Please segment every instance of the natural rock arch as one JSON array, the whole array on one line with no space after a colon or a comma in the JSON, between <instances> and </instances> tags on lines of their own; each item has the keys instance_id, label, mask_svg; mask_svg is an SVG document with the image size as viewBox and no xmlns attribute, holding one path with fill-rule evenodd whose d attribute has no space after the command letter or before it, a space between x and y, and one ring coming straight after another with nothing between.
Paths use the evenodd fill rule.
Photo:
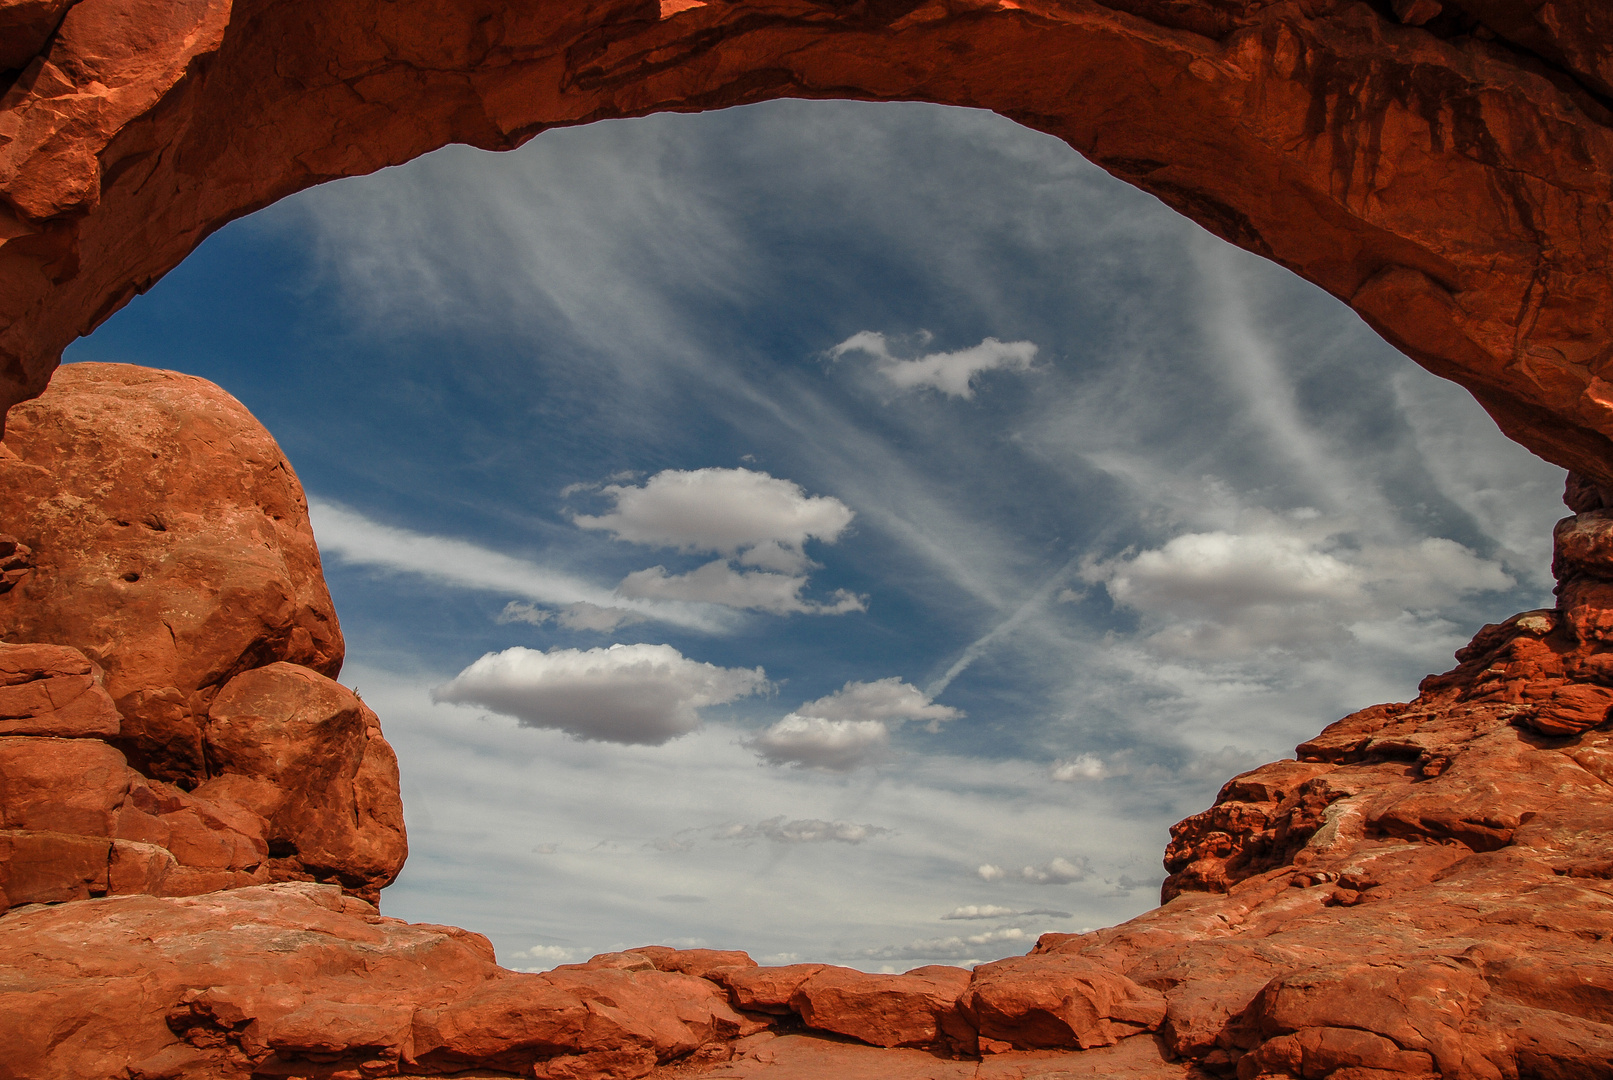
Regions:
<instances>
[{"instance_id":1,"label":"natural rock arch","mask_svg":"<svg viewBox=\"0 0 1613 1080\"><path fill-rule=\"evenodd\" d=\"M478 934L387 919L365 902L402 864L396 770L373 713L325 676L341 655L297 488L266 433L221 391L173 374L86 364L19 413L1 458L8 526L27 525L40 549L0 536L0 588L21 620L0 649L0 970L0 1076L146 1078L432 1074L475 1068L542 1078L732 1075L724 1061L772 1062L757 1042L803 1026L866 1044L776 1038L784 1075L1009 1076L980 1059L1030 1050L1063 1075L1308 1077L1601 1078L1613 1056L1609 834L1613 827L1613 389L1608 256L1613 180L1613 8L1598 0L532 0L0 0L0 247L0 409L41 393L67 344L168 271L217 226L315 182L377 170L454 141L508 149L548 126L789 96L924 100L992 109L1051 134L1235 243L1274 259L1342 298L1419 363L1470 388L1510 436L1574 470L1555 540L1559 606L1486 627L1414 700L1355 712L1279 761L1228 781L1213 806L1173 828L1164 905L1128 923L1088 934L1044 936L1033 953L980 967L877 976L810 964L758 969L744 954L648 947L537 976L500 969ZM149 601L174 599L156 553L236 548L262 517L280 546L257 566L277 620L203 627L222 663L194 663L170 625L168 649L116 643L97 619L115 610L137 631L152 630ZM196 423L232 423L231 465L265 483L225 509L206 484L162 488L164 511L190 508L195 530L102 507L78 521L38 506L87 482L104 501L146 488L105 483L121 417L135 458L182 456ZM118 568L119 603L96 604L70 562L152 556ZM281 776L317 759L331 780L281 786ZM64 402L84 423L47 417ZM172 423L129 421L142 408Z\"/></svg>"},{"instance_id":2,"label":"natural rock arch","mask_svg":"<svg viewBox=\"0 0 1613 1080\"><path fill-rule=\"evenodd\" d=\"M1613 335L1603 318L1613 303L1609 224L1613 199L1613 12L1597 0L846 0L394 0L241 0L0 0L1 60L13 79L0 110L0 407L40 393L65 347L156 280L220 225L310 185L399 163L451 142L508 150L548 127L661 111L693 111L783 97L923 100L991 109L1054 136L1229 240L1281 263L1348 302L1378 331L1422 365L1469 388L1508 434L1548 459L1613 485Z\"/></svg>"}]
</instances>

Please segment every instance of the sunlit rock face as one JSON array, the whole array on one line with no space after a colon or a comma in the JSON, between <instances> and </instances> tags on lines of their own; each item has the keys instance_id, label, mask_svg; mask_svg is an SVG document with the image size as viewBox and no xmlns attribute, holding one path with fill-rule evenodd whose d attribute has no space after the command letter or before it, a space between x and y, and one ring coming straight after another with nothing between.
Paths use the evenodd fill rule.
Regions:
<instances>
[{"instance_id":1,"label":"sunlit rock face","mask_svg":"<svg viewBox=\"0 0 1613 1080\"><path fill-rule=\"evenodd\" d=\"M1419 363L1470 388L1508 433L1549 459L1613 484L1613 342L1604 315L1613 302L1606 209L1613 199L1611 16L1601 0L1012 0L883 0L846 4L807 0L634 0L436 3L432 0L150 4L144 0L14 1L0 5L9 91L0 103L0 404L38 394L66 345L164 273L220 224L306 186L399 163L452 141L506 150L547 127L657 111L709 109L779 97L914 99L992 109L1052 135L1236 244L1276 260L1340 297Z\"/></svg>"},{"instance_id":2,"label":"sunlit rock face","mask_svg":"<svg viewBox=\"0 0 1613 1080\"><path fill-rule=\"evenodd\" d=\"M373 712L334 679L343 644L314 544L302 489L275 442L239 403L210 382L188 376L121 365L87 364L64 368L46 395L18 409L0 454L0 512L29 554L0 601L0 783L0 907L137 893L171 897L284 880L328 881L370 901L399 873L406 851L396 760Z\"/></svg>"},{"instance_id":3,"label":"sunlit rock face","mask_svg":"<svg viewBox=\"0 0 1613 1080\"><path fill-rule=\"evenodd\" d=\"M288 661L332 677L339 672L344 646L323 576L301 486L275 441L239 403L215 385L191 376L115 364L79 364L62 369L47 396L14 410L0 460L0 521L30 549L31 571L0 597L0 635L7 641L62 643L82 650L104 670L106 687L124 718L118 744L155 777L191 788L207 778L203 730L210 701L232 677L274 661Z\"/></svg>"}]
</instances>

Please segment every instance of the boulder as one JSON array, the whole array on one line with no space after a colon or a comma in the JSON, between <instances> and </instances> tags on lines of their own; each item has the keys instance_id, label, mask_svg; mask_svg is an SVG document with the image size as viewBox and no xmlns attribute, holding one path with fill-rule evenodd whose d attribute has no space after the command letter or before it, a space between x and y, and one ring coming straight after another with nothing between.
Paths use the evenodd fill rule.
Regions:
<instances>
[{"instance_id":1,"label":"boulder","mask_svg":"<svg viewBox=\"0 0 1613 1080\"><path fill-rule=\"evenodd\" d=\"M795 993L807 980L828 965L808 963L774 967L758 967L734 971L723 971L716 974L728 988L732 1002L738 1008L749 1011L782 1015L792 1011L791 1001Z\"/></svg>"},{"instance_id":2,"label":"boulder","mask_svg":"<svg viewBox=\"0 0 1613 1080\"><path fill-rule=\"evenodd\" d=\"M333 881L371 900L400 872L408 852L396 757L382 735L378 718L353 692L325 676L290 663L279 662L235 676L214 699L205 722L205 746L212 779L195 790L197 795L242 803L266 819L272 867L281 874Z\"/></svg>"},{"instance_id":3,"label":"boulder","mask_svg":"<svg viewBox=\"0 0 1613 1080\"><path fill-rule=\"evenodd\" d=\"M972 981L969 970L934 965L896 976L870 974L842 967L823 967L798 986L788 1002L808 1028L849 1036L879 1047L925 1047L937 1044L946 1030L965 1043L972 1041L973 1032L958 1013L958 1000Z\"/></svg>"},{"instance_id":4,"label":"boulder","mask_svg":"<svg viewBox=\"0 0 1613 1080\"><path fill-rule=\"evenodd\" d=\"M117 743L146 774L190 786L207 779L200 732L210 698L234 675L278 660L290 661L334 677L344 648L321 569L300 484L275 442L245 408L217 386L192 376L115 364L76 364L62 368L45 395L12 413L0 459L0 524L31 549L31 568L0 596L0 640L72 646L105 670L105 687L123 716Z\"/></svg>"},{"instance_id":5,"label":"boulder","mask_svg":"<svg viewBox=\"0 0 1613 1080\"><path fill-rule=\"evenodd\" d=\"M1164 996L1095 961L1082 956L1034 955L1003 960L977 967L961 1002L962 1012L982 1038L1006 1042L1019 1049L1107 1047L1130 1035L1157 1030L1166 1013Z\"/></svg>"}]
</instances>

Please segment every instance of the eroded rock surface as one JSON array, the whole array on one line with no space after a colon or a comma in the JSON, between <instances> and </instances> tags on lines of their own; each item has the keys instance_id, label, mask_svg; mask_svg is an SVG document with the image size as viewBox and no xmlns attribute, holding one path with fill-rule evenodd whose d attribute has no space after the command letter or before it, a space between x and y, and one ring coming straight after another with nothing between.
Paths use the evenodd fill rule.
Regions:
<instances>
[{"instance_id":1,"label":"eroded rock surface","mask_svg":"<svg viewBox=\"0 0 1613 1080\"><path fill-rule=\"evenodd\" d=\"M21 409L0 450L0 519L27 538L27 561L0 600L0 684L0 907L133 894L179 896L285 880L329 881L372 901L400 870L407 850L395 758L374 713L327 675L340 665L341 639L320 570L301 488L271 438L240 404L203 379L118 365L65 368L49 394Z\"/></svg>"},{"instance_id":2,"label":"eroded rock surface","mask_svg":"<svg viewBox=\"0 0 1613 1080\"><path fill-rule=\"evenodd\" d=\"M123 718L117 744L149 775L189 787L207 778L203 732L210 700L232 677L280 660L333 677L340 669L344 646L322 573L300 483L273 439L240 403L211 383L191 376L117 364L75 364L61 369L48 394L13 411L0 454L0 523L30 549L29 567L0 598L0 640L72 645L105 670L105 685Z\"/></svg>"},{"instance_id":3,"label":"eroded rock surface","mask_svg":"<svg viewBox=\"0 0 1613 1080\"><path fill-rule=\"evenodd\" d=\"M1549 459L1613 483L1613 280L1608 208L1613 202L1613 17L1603 0L645 0L536 0L515 6L493 0L191 0L2 0L0 17L0 287L0 409L42 391L62 349L172 267L217 226L301 188L402 162L452 141L509 150L548 127L661 111L709 109L782 97L923 100L990 109L1051 134L1230 241L1280 262L1342 299L1418 363L1469 388L1510 435Z\"/></svg>"}]
</instances>

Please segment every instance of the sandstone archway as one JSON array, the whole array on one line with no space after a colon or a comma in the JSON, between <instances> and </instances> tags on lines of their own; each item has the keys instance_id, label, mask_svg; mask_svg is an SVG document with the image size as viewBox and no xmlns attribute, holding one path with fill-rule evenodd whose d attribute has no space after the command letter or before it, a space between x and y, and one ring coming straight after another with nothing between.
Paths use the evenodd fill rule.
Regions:
<instances>
[{"instance_id":1,"label":"sandstone archway","mask_svg":"<svg viewBox=\"0 0 1613 1080\"><path fill-rule=\"evenodd\" d=\"M1469 388L1508 434L1548 459L1613 483L1613 386L1601 377L1613 362L1608 207L1613 200L1613 13L1595 0L1026 0L605 0L591 3L419 0L298 3L126 0L13 0L0 9L11 86L0 108L0 317L0 405L38 394L66 346L172 267L216 227L301 188L402 162L450 142L511 149L547 127L668 110L701 110L780 97L914 99L991 109L1055 136L1234 243L1274 259L1343 299L1416 362Z\"/></svg>"},{"instance_id":2,"label":"sandstone archway","mask_svg":"<svg viewBox=\"0 0 1613 1080\"><path fill-rule=\"evenodd\" d=\"M1285 265L1343 299L1417 362L1468 387L1513 438L1578 472L1556 543L1560 606L1486 627L1412 703L1374 706L1337 722L1286 760L1232 779L1212 807L1173 829L1164 906L1092 935L1047 935L1030 957L886 978L813 965L758 969L744 954L646 947L543 976L501 970L477 934L386 919L366 902L402 862L395 775L375 717L318 672L339 654L294 482L241 496L240 522L280 521L286 619L243 635L238 666L138 672L195 690L120 683L79 650L86 631L44 629L0 646L0 855L14 899L0 891L0 1077L378 1076L479 1070L542 1077L641 1077L675 1062L678 1075L748 1076L771 1063L757 1042L803 1026L860 1041L790 1050L776 1075L1258 1077L1604 1077L1613 1052L1609 831L1613 826L1613 516L1598 485L1613 486L1609 226L1613 165L1613 12L1598 0L620 0L591 2L0 0L0 62L12 84L0 106L0 406L40 394L66 345L180 261L211 229L300 188L398 163L452 141L509 149L549 126L794 96L917 100L989 108L1051 134L1233 242ZM71 436L110 454L118 418L180 398L169 425L133 424L142 440L184 436L209 391L87 366L73 378L92 381L105 422L45 423L50 397L19 411L13 442ZM333 789L364 836L329 836L327 808L277 786L285 765L263 738L315 718L346 757ZM215 400L212 412L273 462L278 451L250 418ZM0 537L0 592L40 570ZM167 526L103 513L91 525L168 535ZM137 489L91 462L103 500ZM202 539L216 539L215 504L193 514ZM67 616L86 615L82 590L61 594ZM13 456L8 471L51 472Z\"/></svg>"}]
</instances>

